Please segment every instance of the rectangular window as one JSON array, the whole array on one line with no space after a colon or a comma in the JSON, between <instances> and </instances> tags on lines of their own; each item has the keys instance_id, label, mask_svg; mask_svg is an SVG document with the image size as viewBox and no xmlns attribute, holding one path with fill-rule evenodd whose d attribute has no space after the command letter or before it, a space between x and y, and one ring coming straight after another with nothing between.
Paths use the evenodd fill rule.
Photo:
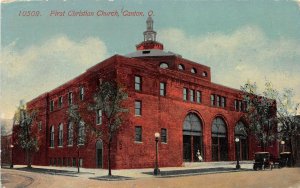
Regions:
<instances>
[{"instance_id":1,"label":"rectangular window","mask_svg":"<svg viewBox=\"0 0 300 188\"><path fill-rule=\"evenodd\" d=\"M68 146L72 146L73 144L73 123L71 122L69 122L68 129Z\"/></svg>"},{"instance_id":2,"label":"rectangular window","mask_svg":"<svg viewBox=\"0 0 300 188\"><path fill-rule=\"evenodd\" d=\"M38 124L38 128L40 132L42 129L42 121L39 121Z\"/></svg>"},{"instance_id":3,"label":"rectangular window","mask_svg":"<svg viewBox=\"0 0 300 188\"><path fill-rule=\"evenodd\" d=\"M211 106L214 106L215 104L215 95L212 94L211 97Z\"/></svg>"},{"instance_id":4,"label":"rectangular window","mask_svg":"<svg viewBox=\"0 0 300 188\"><path fill-rule=\"evenodd\" d=\"M226 98L225 97L221 97L221 107L224 108L226 107Z\"/></svg>"},{"instance_id":5,"label":"rectangular window","mask_svg":"<svg viewBox=\"0 0 300 188\"><path fill-rule=\"evenodd\" d=\"M68 158L68 166L71 167L72 165L72 163L71 158Z\"/></svg>"},{"instance_id":6,"label":"rectangular window","mask_svg":"<svg viewBox=\"0 0 300 188\"><path fill-rule=\"evenodd\" d=\"M194 90L191 90L189 91L190 95L190 101L193 102L194 102L194 92L195 94Z\"/></svg>"},{"instance_id":7,"label":"rectangular window","mask_svg":"<svg viewBox=\"0 0 300 188\"><path fill-rule=\"evenodd\" d=\"M135 90L138 91L142 91L142 78L139 76L135 76Z\"/></svg>"},{"instance_id":8,"label":"rectangular window","mask_svg":"<svg viewBox=\"0 0 300 188\"><path fill-rule=\"evenodd\" d=\"M58 142L58 146L63 146L63 132L62 123L59 127L59 134L58 132L59 137L58 140L59 138Z\"/></svg>"},{"instance_id":9,"label":"rectangular window","mask_svg":"<svg viewBox=\"0 0 300 188\"><path fill-rule=\"evenodd\" d=\"M135 129L135 141L140 142L142 142L142 127L140 126L136 126Z\"/></svg>"},{"instance_id":10,"label":"rectangular window","mask_svg":"<svg viewBox=\"0 0 300 188\"><path fill-rule=\"evenodd\" d=\"M197 103L201 103L202 93L199 91L197 91L196 94L196 101Z\"/></svg>"},{"instance_id":11,"label":"rectangular window","mask_svg":"<svg viewBox=\"0 0 300 188\"><path fill-rule=\"evenodd\" d=\"M238 111L238 101L236 100L234 100L234 105L235 111Z\"/></svg>"},{"instance_id":12,"label":"rectangular window","mask_svg":"<svg viewBox=\"0 0 300 188\"><path fill-rule=\"evenodd\" d=\"M218 94L216 97L217 98L216 105L218 107L222 106L220 105L221 103L220 97L221 98Z\"/></svg>"},{"instance_id":13,"label":"rectangular window","mask_svg":"<svg viewBox=\"0 0 300 188\"><path fill-rule=\"evenodd\" d=\"M163 143L167 143L167 129L163 128L161 130L161 142Z\"/></svg>"},{"instance_id":14,"label":"rectangular window","mask_svg":"<svg viewBox=\"0 0 300 188\"><path fill-rule=\"evenodd\" d=\"M83 121L81 121L79 122L78 133L78 144L80 145L84 145L85 141L85 125Z\"/></svg>"},{"instance_id":15,"label":"rectangular window","mask_svg":"<svg viewBox=\"0 0 300 188\"><path fill-rule=\"evenodd\" d=\"M239 106L238 110L241 111L242 111L242 101L238 101L238 108Z\"/></svg>"},{"instance_id":16,"label":"rectangular window","mask_svg":"<svg viewBox=\"0 0 300 188\"><path fill-rule=\"evenodd\" d=\"M73 94L74 93L70 92L68 94L68 103L69 105L73 104Z\"/></svg>"},{"instance_id":17,"label":"rectangular window","mask_svg":"<svg viewBox=\"0 0 300 188\"><path fill-rule=\"evenodd\" d=\"M50 111L51 113L54 109L54 101L52 99L50 102Z\"/></svg>"},{"instance_id":18,"label":"rectangular window","mask_svg":"<svg viewBox=\"0 0 300 188\"><path fill-rule=\"evenodd\" d=\"M84 100L84 87L82 85L80 88L80 99L81 101Z\"/></svg>"},{"instance_id":19,"label":"rectangular window","mask_svg":"<svg viewBox=\"0 0 300 188\"><path fill-rule=\"evenodd\" d=\"M142 105L141 101L135 101L135 115L140 115L138 116L142 115Z\"/></svg>"},{"instance_id":20,"label":"rectangular window","mask_svg":"<svg viewBox=\"0 0 300 188\"><path fill-rule=\"evenodd\" d=\"M188 97L188 89L187 88L183 88L183 100L186 101L187 101Z\"/></svg>"},{"instance_id":21,"label":"rectangular window","mask_svg":"<svg viewBox=\"0 0 300 188\"><path fill-rule=\"evenodd\" d=\"M64 97L60 96L58 102L58 106L61 108L63 104L63 98Z\"/></svg>"},{"instance_id":22,"label":"rectangular window","mask_svg":"<svg viewBox=\"0 0 300 188\"><path fill-rule=\"evenodd\" d=\"M166 96L166 84L162 82L160 82L160 96Z\"/></svg>"},{"instance_id":23,"label":"rectangular window","mask_svg":"<svg viewBox=\"0 0 300 188\"><path fill-rule=\"evenodd\" d=\"M102 123L102 110L97 110L96 115L96 123L97 125L101 125Z\"/></svg>"},{"instance_id":24,"label":"rectangular window","mask_svg":"<svg viewBox=\"0 0 300 188\"><path fill-rule=\"evenodd\" d=\"M82 167L83 165L83 159L81 157L79 160L79 166Z\"/></svg>"},{"instance_id":25,"label":"rectangular window","mask_svg":"<svg viewBox=\"0 0 300 188\"><path fill-rule=\"evenodd\" d=\"M62 162L62 166L66 166L66 159L67 158L63 157Z\"/></svg>"},{"instance_id":26,"label":"rectangular window","mask_svg":"<svg viewBox=\"0 0 300 188\"><path fill-rule=\"evenodd\" d=\"M53 124L50 130L51 131L50 136L50 147L52 147L53 149L54 145L54 127Z\"/></svg>"},{"instance_id":27,"label":"rectangular window","mask_svg":"<svg viewBox=\"0 0 300 188\"><path fill-rule=\"evenodd\" d=\"M247 101L244 101L244 107L243 111L246 112L247 112Z\"/></svg>"},{"instance_id":28,"label":"rectangular window","mask_svg":"<svg viewBox=\"0 0 300 188\"><path fill-rule=\"evenodd\" d=\"M76 158L73 158L73 162L71 163L73 163L73 167L76 167Z\"/></svg>"}]
</instances>

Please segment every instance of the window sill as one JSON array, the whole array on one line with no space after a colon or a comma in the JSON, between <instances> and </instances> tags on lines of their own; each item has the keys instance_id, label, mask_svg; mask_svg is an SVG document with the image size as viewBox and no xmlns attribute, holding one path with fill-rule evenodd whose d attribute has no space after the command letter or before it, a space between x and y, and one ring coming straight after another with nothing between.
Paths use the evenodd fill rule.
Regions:
<instances>
[{"instance_id":1,"label":"window sill","mask_svg":"<svg viewBox=\"0 0 300 188\"><path fill-rule=\"evenodd\" d=\"M73 145L67 145L67 147L73 147Z\"/></svg>"},{"instance_id":2,"label":"window sill","mask_svg":"<svg viewBox=\"0 0 300 188\"><path fill-rule=\"evenodd\" d=\"M167 142L161 142L161 144L167 145Z\"/></svg>"},{"instance_id":3,"label":"window sill","mask_svg":"<svg viewBox=\"0 0 300 188\"><path fill-rule=\"evenodd\" d=\"M63 146L58 146L58 148L63 148Z\"/></svg>"},{"instance_id":4,"label":"window sill","mask_svg":"<svg viewBox=\"0 0 300 188\"><path fill-rule=\"evenodd\" d=\"M54 147L49 147L50 149L54 149Z\"/></svg>"},{"instance_id":5,"label":"window sill","mask_svg":"<svg viewBox=\"0 0 300 188\"><path fill-rule=\"evenodd\" d=\"M143 144L143 142L141 141L134 141L135 144Z\"/></svg>"},{"instance_id":6,"label":"window sill","mask_svg":"<svg viewBox=\"0 0 300 188\"><path fill-rule=\"evenodd\" d=\"M141 117L143 115L135 115L135 117Z\"/></svg>"}]
</instances>

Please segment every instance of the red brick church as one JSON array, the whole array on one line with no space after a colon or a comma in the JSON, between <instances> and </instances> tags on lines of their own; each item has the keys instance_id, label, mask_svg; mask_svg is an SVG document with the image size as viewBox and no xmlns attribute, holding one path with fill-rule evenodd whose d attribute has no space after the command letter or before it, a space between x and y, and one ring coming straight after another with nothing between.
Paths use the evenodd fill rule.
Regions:
<instances>
[{"instance_id":1,"label":"red brick church","mask_svg":"<svg viewBox=\"0 0 300 188\"><path fill-rule=\"evenodd\" d=\"M159 166L181 166L186 162L199 162L197 152L199 151L203 161L226 161L235 160L235 137L239 137L240 141L238 145L240 152L240 159L245 160L252 159L255 151L260 151L261 149L253 137L245 135L243 129L248 125L241 118L246 107L241 95L241 91L217 84L212 82L210 67L201 64L184 58L177 54L165 51L163 44L156 41L156 33L153 29L153 19L149 16L146 22L147 28L144 33L144 41L137 45L135 52L124 55L115 55L95 65L79 76L52 90L39 96L28 103L28 108L38 110L38 121L34 125L39 135L40 150L33 155L32 165L77 166L76 156L80 155L80 166L88 168L107 168L107 146L100 140L92 139L82 145L77 153L76 147L70 139L68 134L70 125L66 112L70 104L75 104L83 108L92 100L99 81L109 79L115 80L125 86L128 96L126 103L129 110L128 120L119 131L113 141L112 152L112 169L154 167L155 159L155 133L159 131L160 135L158 146ZM14 147L14 164L24 164L25 157L21 149ZM96 124L102 125L101 113L90 114ZM274 144L266 149L275 155L278 153L278 143Z\"/></svg>"}]
</instances>

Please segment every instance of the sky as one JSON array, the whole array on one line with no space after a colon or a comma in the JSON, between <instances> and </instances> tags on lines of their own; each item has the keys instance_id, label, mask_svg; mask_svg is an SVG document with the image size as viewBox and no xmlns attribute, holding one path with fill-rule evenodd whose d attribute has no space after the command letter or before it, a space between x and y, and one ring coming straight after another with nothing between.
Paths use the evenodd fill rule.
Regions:
<instances>
[{"instance_id":1,"label":"sky","mask_svg":"<svg viewBox=\"0 0 300 188\"><path fill-rule=\"evenodd\" d=\"M140 0L88 0L84 1L74 0L66 0L62 1L54 0L27 1L15 0L1 0L1 17L0 106L0 118L12 118L20 100L29 101L43 93L51 90L82 73L90 67L115 54L124 55L135 51L135 45L143 40L143 32L146 28L145 22L149 13L153 16L154 28L157 32L157 40L164 44L165 51L171 51L181 55L185 58L211 67L212 81L216 83L238 89L248 80L255 82L262 89L266 80L270 80L276 89L292 88L295 94L294 98L296 102L300 102L300 0L241 0L237 1L223 0L163 0L146 1ZM92 16L70 16L73 11L86 11L95 14ZM135 16L125 16L129 12L140 12ZM112 15L118 14L118 16L103 16L104 13ZM65 16L55 16L59 12ZM29 10L30 16L26 16Z\"/></svg>"}]
</instances>

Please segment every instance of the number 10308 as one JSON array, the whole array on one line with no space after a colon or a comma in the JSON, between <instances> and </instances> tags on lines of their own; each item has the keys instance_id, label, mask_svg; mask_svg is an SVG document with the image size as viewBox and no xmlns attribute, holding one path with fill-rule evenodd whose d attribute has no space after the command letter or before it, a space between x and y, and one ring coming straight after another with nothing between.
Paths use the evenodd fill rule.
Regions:
<instances>
[{"instance_id":1,"label":"number 10308","mask_svg":"<svg viewBox=\"0 0 300 188\"><path fill-rule=\"evenodd\" d=\"M19 11L19 16L41 16L40 11Z\"/></svg>"}]
</instances>

